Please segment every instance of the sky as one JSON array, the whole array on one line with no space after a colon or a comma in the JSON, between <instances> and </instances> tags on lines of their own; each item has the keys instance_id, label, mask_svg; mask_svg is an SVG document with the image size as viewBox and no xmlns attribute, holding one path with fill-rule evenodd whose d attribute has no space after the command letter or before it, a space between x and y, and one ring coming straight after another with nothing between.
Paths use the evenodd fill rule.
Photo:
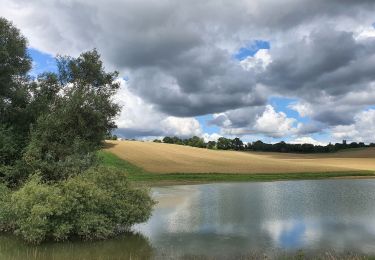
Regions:
<instances>
[{"instance_id":1,"label":"sky","mask_svg":"<svg viewBox=\"0 0 375 260\"><path fill-rule=\"evenodd\" d=\"M236 0L189 0L183 1L160 0L0 0L0 15L12 21L28 39L30 56L34 59L31 75L35 76L44 71L56 71L54 58L57 54L77 56L82 52L97 48L108 71L117 70L120 74L121 88L114 100L123 106L122 111L116 121L119 128L114 132L123 138L150 139L176 135L183 138L195 135L202 137L207 141L223 136L231 138L238 137L247 142L259 140L272 143L283 140L294 143L326 144L330 142L352 141L375 142L375 1L371 0Z\"/></svg>"}]
</instances>

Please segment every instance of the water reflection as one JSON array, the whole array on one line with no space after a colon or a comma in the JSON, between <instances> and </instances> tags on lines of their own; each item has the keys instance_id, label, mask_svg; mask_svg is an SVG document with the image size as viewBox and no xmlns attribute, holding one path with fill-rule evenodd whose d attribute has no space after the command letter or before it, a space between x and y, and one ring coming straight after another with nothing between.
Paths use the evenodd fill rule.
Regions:
<instances>
[{"instance_id":1,"label":"water reflection","mask_svg":"<svg viewBox=\"0 0 375 260\"><path fill-rule=\"evenodd\" d=\"M194 255L227 258L250 254L254 252L261 252L271 256L278 252L295 252L300 249L307 253L322 255L322 252L333 251L337 253L352 252L364 254L375 254L375 180L324 180L320 181L306 181L214 184L152 188L153 196L159 201L149 222L134 227L134 232L112 240L96 242L50 243L35 247L26 245L13 237L0 236L0 259L147 259L151 258L164 259L173 259L182 256Z\"/></svg>"},{"instance_id":2,"label":"water reflection","mask_svg":"<svg viewBox=\"0 0 375 260\"><path fill-rule=\"evenodd\" d=\"M370 254L375 254L375 180L323 180L321 181L308 181L253 183L210 184L204 185L154 188L154 196L160 203L155 210L152 218L147 224L139 225L136 229L148 237L155 247L183 254L213 255L234 254L243 254L254 251L270 252L276 250L295 250L302 249L306 251L317 252L328 251L345 252L349 251Z\"/></svg>"},{"instance_id":3,"label":"water reflection","mask_svg":"<svg viewBox=\"0 0 375 260\"><path fill-rule=\"evenodd\" d=\"M151 246L147 238L140 234L127 233L117 238L105 241L87 242L80 242L80 241L60 243L47 243L37 246L28 245L12 236L2 234L0 237L0 259L23 259L48 260L52 259L57 260L78 259L76 260L89 259L97 260L108 259L148 259L152 258L154 254L154 250Z\"/></svg>"}]
</instances>

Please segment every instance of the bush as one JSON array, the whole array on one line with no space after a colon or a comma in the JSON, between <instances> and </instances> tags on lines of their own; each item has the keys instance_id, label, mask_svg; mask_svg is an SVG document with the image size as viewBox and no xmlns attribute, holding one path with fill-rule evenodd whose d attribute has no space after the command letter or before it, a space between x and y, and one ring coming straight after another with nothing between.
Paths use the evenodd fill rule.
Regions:
<instances>
[{"instance_id":1,"label":"bush","mask_svg":"<svg viewBox=\"0 0 375 260\"><path fill-rule=\"evenodd\" d=\"M8 189L6 185L0 183L0 231L8 231L6 230L10 229L10 211L9 213L10 205L10 193L11 195L9 188Z\"/></svg>"},{"instance_id":2,"label":"bush","mask_svg":"<svg viewBox=\"0 0 375 260\"><path fill-rule=\"evenodd\" d=\"M12 194L8 207L10 208L12 223L7 224L13 227L14 232L30 243L39 243L48 239L59 241L74 237L79 237L86 240L97 239L103 239L114 235L119 232L128 230L134 224L144 222L150 217L153 204L154 204L147 191L131 187L124 173L101 167L89 169L82 174L52 185L41 182L41 177L37 174L31 177L22 188Z\"/></svg>"}]
</instances>

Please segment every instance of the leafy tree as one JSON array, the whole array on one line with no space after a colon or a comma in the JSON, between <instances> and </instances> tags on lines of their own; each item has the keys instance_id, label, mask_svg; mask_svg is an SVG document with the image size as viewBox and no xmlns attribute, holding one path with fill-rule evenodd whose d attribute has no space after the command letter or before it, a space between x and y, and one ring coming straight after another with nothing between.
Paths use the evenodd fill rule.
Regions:
<instances>
[{"instance_id":1,"label":"leafy tree","mask_svg":"<svg viewBox=\"0 0 375 260\"><path fill-rule=\"evenodd\" d=\"M216 142L214 141L210 141L208 142L206 147L209 149L215 149L216 147Z\"/></svg>"},{"instance_id":2,"label":"leafy tree","mask_svg":"<svg viewBox=\"0 0 375 260\"><path fill-rule=\"evenodd\" d=\"M28 108L31 96L28 90L29 84L29 78L27 74L31 67L31 60L27 53L26 48L27 41L13 25L5 19L0 17L0 180L7 181L14 174L21 174L15 166L20 164L23 150L27 144L29 137L29 127L32 122Z\"/></svg>"},{"instance_id":3,"label":"leafy tree","mask_svg":"<svg viewBox=\"0 0 375 260\"><path fill-rule=\"evenodd\" d=\"M31 62L26 50L26 40L12 24L0 17L0 178L0 231L12 231L30 242L37 243L47 239L61 240L78 236L86 239L105 238L113 235L121 229L128 229L132 224L142 222L150 216L153 202L146 191L136 189L131 186L122 172L98 167L96 153L105 137L116 127L113 120L120 110L119 106L111 101L119 86L116 72L106 73L96 50L83 53L77 58L59 57L57 61L59 69L57 73L43 73L34 82L27 76Z\"/></svg>"},{"instance_id":4,"label":"leafy tree","mask_svg":"<svg viewBox=\"0 0 375 260\"><path fill-rule=\"evenodd\" d=\"M231 140L224 137L220 137L217 142L217 148L221 150L227 150L232 149L232 144Z\"/></svg>"},{"instance_id":5,"label":"leafy tree","mask_svg":"<svg viewBox=\"0 0 375 260\"><path fill-rule=\"evenodd\" d=\"M187 145L191 146L196 147L202 148L206 146L205 145L203 138L199 138L198 136L193 136L193 137L187 140Z\"/></svg>"},{"instance_id":6,"label":"leafy tree","mask_svg":"<svg viewBox=\"0 0 375 260\"><path fill-rule=\"evenodd\" d=\"M115 126L113 120L119 111L119 106L112 102L112 97L120 85L116 82L117 73L105 73L99 53L95 50L81 54L77 59L69 57L60 57L58 61L59 71L57 75L49 75L47 80L51 86L50 91L46 91L43 80L39 92L47 92L46 97L50 92L53 97L53 105L48 113L41 115L31 133L31 139L24 156L25 161L35 170L40 170L42 175L45 180L53 181L66 178L71 173L79 173L91 166L95 160L94 152L100 147L102 141ZM63 91L63 95L58 95L59 88ZM75 171L71 171L71 166L75 167Z\"/></svg>"},{"instance_id":7,"label":"leafy tree","mask_svg":"<svg viewBox=\"0 0 375 260\"><path fill-rule=\"evenodd\" d=\"M288 152L289 150L289 148L287 144L283 141L280 142L273 145L273 151L280 152Z\"/></svg>"},{"instance_id":8,"label":"leafy tree","mask_svg":"<svg viewBox=\"0 0 375 260\"><path fill-rule=\"evenodd\" d=\"M0 96L0 114L1 112L0 122L7 125L12 124L18 131L18 127L22 128L22 121L14 116L22 116L25 112L25 108L28 102L29 94L27 91L27 74L31 68L31 60L27 53L26 48L27 41L13 25L5 19L0 17Z\"/></svg>"},{"instance_id":9,"label":"leafy tree","mask_svg":"<svg viewBox=\"0 0 375 260\"><path fill-rule=\"evenodd\" d=\"M167 137L164 137L162 141L164 142L162 143L168 143L173 144L173 139L171 137L165 136Z\"/></svg>"},{"instance_id":10,"label":"leafy tree","mask_svg":"<svg viewBox=\"0 0 375 260\"><path fill-rule=\"evenodd\" d=\"M349 145L350 148L356 148L360 147L358 143L355 142L351 142Z\"/></svg>"},{"instance_id":11,"label":"leafy tree","mask_svg":"<svg viewBox=\"0 0 375 260\"><path fill-rule=\"evenodd\" d=\"M172 143L175 144L183 144L183 141L179 138L177 136L173 136L175 137L172 137Z\"/></svg>"},{"instance_id":12,"label":"leafy tree","mask_svg":"<svg viewBox=\"0 0 375 260\"><path fill-rule=\"evenodd\" d=\"M375 145L372 143L368 145L362 142L358 143L353 142L348 145L345 140L341 143L337 143L333 146L330 142L327 146L308 144L293 144L287 143L283 141L273 144L265 143L259 140L252 143L244 144L242 140L238 137L231 139L223 137L219 138L217 142L211 141L205 143L203 139L196 136L186 139L180 139L177 137L165 137L162 141L166 143L177 144L182 144L190 146L203 148L225 150L234 150L257 151L271 152L294 153L325 153L334 152L342 149L362 147L371 147Z\"/></svg>"},{"instance_id":13,"label":"leafy tree","mask_svg":"<svg viewBox=\"0 0 375 260\"><path fill-rule=\"evenodd\" d=\"M11 220L10 205L11 190L4 184L0 183L0 231L7 231L11 229L10 220Z\"/></svg>"},{"instance_id":14,"label":"leafy tree","mask_svg":"<svg viewBox=\"0 0 375 260\"><path fill-rule=\"evenodd\" d=\"M239 151L237 150L243 150L244 148L243 142L237 137L235 138L231 141L231 145L232 149Z\"/></svg>"},{"instance_id":15,"label":"leafy tree","mask_svg":"<svg viewBox=\"0 0 375 260\"><path fill-rule=\"evenodd\" d=\"M80 175L52 185L44 183L39 175L35 175L19 190L13 193L8 201L11 205L10 209L11 223L17 233L27 241L33 243L39 243L50 238L57 241L65 240L74 236L78 236L86 240L97 239L103 239L114 235L118 232L128 230L133 224L143 222L149 218L154 203L148 195L147 191L133 188L124 173L104 168L93 168Z\"/></svg>"},{"instance_id":16,"label":"leafy tree","mask_svg":"<svg viewBox=\"0 0 375 260\"><path fill-rule=\"evenodd\" d=\"M252 147L254 151L263 151L265 149L265 145L267 145L260 140L257 141L252 143Z\"/></svg>"}]
</instances>

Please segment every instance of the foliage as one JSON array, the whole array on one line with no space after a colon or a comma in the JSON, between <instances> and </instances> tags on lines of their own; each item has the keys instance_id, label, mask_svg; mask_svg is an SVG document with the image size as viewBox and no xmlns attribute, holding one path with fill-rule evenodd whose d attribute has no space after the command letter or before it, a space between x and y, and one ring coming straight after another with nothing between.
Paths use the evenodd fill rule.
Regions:
<instances>
[{"instance_id":1,"label":"foliage","mask_svg":"<svg viewBox=\"0 0 375 260\"><path fill-rule=\"evenodd\" d=\"M26 87L25 80L27 80L27 73L31 67L31 60L26 51L26 45L27 41L13 25L5 19L0 17L0 96L0 111L1 115L0 120L1 124L7 124L11 122L17 123L17 127L21 127L20 123L23 122L19 119L15 119L14 116L22 116L25 111L24 109L29 97Z\"/></svg>"},{"instance_id":2,"label":"foliage","mask_svg":"<svg viewBox=\"0 0 375 260\"><path fill-rule=\"evenodd\" d=\"M251 143L244 144L242 140L237 137L233 139L222 137L218 138L217 142L211 141L205 143L203 139L195 136L191 138L185 139L181 139L177 137L169 137L167 136L163 138L163 142L166 143L184 145L203 148L223 150L250 151L276 152L291 153L325 153L338 151L344 149L352 148L375 147L375 144L373 143L366 145L365 143L361 142L358 143L354 142L347 144L345 140L341 143L336 143L335 145L329 144L325 146L320 145L306 144L292 144L286 143L282 141L278 143L272 144L268 144L263 142L259 140Z\"/></svg>"},{"instance_id":3,"label":"foliage","mask_svg":"<svg viewBox=\"0 0 375 260\"><path fill-rule=\"evenodd\" d=\"M121 229L128 229L132 224L145 221L150 215L153 202L147 192L131 187L124 173L115 170L98 167L97 151L101 148L102 142L115 127L114 119L121 108L111 100L119 87L117 72L106 73L97 50L82 53L78 58L57 57L58 72L40 74L35 81L27 75L31 67L31 59L27 56L26 40L12 24L0 17L0 210L0 230L14 232L30 242L38 243L47 239L62 240L76 236L86 239L106 238L113 235Z\"/></svg>"},{"instance_id":4,"label":"foliage","mask_svg":"<svg viewBox=\"0 0 375 260\"><path fill-rule=\"evenodd\" d=\"M222 137L220 137L217 142L217 149L224 150L228 150L232 148L231 146L231 142L232 143L230 139Z\"/></svg>"},{"instance_id":5,"label":"foliage","mask_svg":"<svg viewBox=\"0 0 375 260\"><path fill-rule=\"evenodd\" d=\"M0 17L0 179L4 180L9 177L9 173L13 171L11 168L18 164L22 156L23 149L26 147L28 140L29 122L30 123L28 107L31 96L28 91L29 81L27 74L31 67L31 60L27 53L26 48L27 41L13 25L5 19Z\"/></svg>"},{"instance_id":6,"label":"foliage","mask_svg":"<svg viewBox=\"0 0 375 260\"><path fill-rule=\"evenodd\" d=\"M73 166L79 173L91 166L95 158L92 153L99 148L102 141L115 126L113 119L119 111L119 105L112 103L112 97L119 86L116 81L117 73L105 73L98 52L95 50L81 54L77 59L69 57L62 57L58 58L59 72L54 78L50 76L50 85L56 86L54 100L49 113L44 114L39 117L32 131L30 143L26 150L24 157L28 164L32 166L33 170L40 170L44 180L54 181L68 177L69 173L64 172L67 166ZM63 95L57 95L57 89L63 90ZM39 92L43 91L42 87Z\"/></svg>"},{"instance_id":7,"label":"foliage","mask_svg":"<svg viewBox=\"0 0 375 260\"><path fill-rule=\"evenodd\" d=\"M214 141L209 141L208 143L207 141L207 146L205 146L209 149L215 149L217 145L218 144Z\"/></svg>"},{"instance_id":8,"label":"foliage","mask_svg":"<svg viewBox=\"0 0 375 260\"><path fill-rule=\"evenodd\" d=\"M1 183L0 184L0 231L8 231L6 230L10 229L10 219L11 219L9 210L10 208L10 200L11 192L9 188L5 185Z\"/></svg>"},{"instance_id":9,"label":"foliage","mask_svg":"<svg viewBox=\"0 0 375 260\"><path fill-rule=\"evenodd\" d=\"M34 81L27 74L31 67L31 60L27 53L26 40L12 24L1 17L0 19L0 144L0 178L12 187L21 185L27 175L36 170L40 171L44 179L50 181L57 181L70 175L63 172L69 166L81 169L78 173L92 165L95 159L91 154L99 148L103 139L115 126L113 119L119 112L119 106L112 102L112 98L119 87L117 72L105 72L100 56L96 50L85 52L77 58L67 57L57 57L58 73L43 73Z\"/></svg>"},{"instance_id":10,"label":"foliage","mask_svg":"<svg viewBox=\"0 0 375 260\"><path fill-rule=\"evenodd\" d=\"M122 230L127 230L131 225L145 221L150 216L153 203L146 191L132 188L123 172L101 168L91 168L82 174L52 185L44 183L38 174L32 176L22 188L12 194L10 202L10 209L12 216L12 224L15 228L15 232L31 243L38 243L49 238L59 241L67 239L74 236L78 236L84 239L103 239L113 235Z\"/></svg>"}]
</instances>

